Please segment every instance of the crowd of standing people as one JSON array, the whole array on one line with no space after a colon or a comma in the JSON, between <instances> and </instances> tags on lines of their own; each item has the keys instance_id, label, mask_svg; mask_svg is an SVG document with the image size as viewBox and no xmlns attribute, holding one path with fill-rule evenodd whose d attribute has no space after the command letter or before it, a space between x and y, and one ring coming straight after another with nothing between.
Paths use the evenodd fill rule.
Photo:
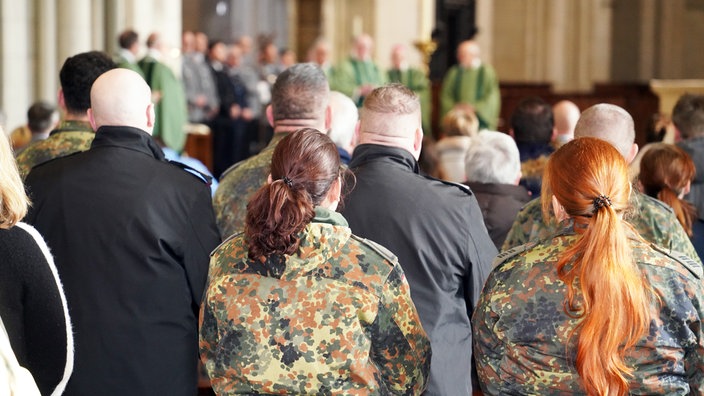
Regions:
<instances>
[{"instance_id":1,"label":"crowd of standing people","mask_svg":"<svg viewBox=\"0 0 704 396\"><path fill-rule=\"evenodd\" d=\"M457 48L458 64L448 71L441 92L443 135L436 147L439 179L420 165L426 142L428 83L423 73L407 64L404 45L393 46L391 70L383 71L372 59L373 38L364 34L354 38L351 56L332 66L326 40L315 41L305 64L265 39L255 61L248 36L232 44L191 32L183 33L181 79L164 63L165 44L157 33L148 36L146 56L141 59L137 32L126 30L118 39L121 48L115 59L97 50L68 57L60 70L59 106L64 117L57 125L53 107L42 105L28 113L37 136L14 158L9 139L0 139L0 252L5 275L0 282L0 366L15 394L192 395L197 393L199 360L216 395L255 394L497 395L502 394L694 394L704 392L704 270L699 252L704 250L701 158L704 150L704 96L684 95L673 109L672 122L682 140L677 144L654 143L641 158L638 180L630 179L629 168L639 154L632 115L616 105L601 103L580 111L571 101L551 105L540 98L524 98L511 116L509 134L496 131L500 106L499 80L491 66L482 62L476 41L463 41ZM213 169L184 164L186 130L201 123L212 132Z\"/></svg>"}]
</instances>

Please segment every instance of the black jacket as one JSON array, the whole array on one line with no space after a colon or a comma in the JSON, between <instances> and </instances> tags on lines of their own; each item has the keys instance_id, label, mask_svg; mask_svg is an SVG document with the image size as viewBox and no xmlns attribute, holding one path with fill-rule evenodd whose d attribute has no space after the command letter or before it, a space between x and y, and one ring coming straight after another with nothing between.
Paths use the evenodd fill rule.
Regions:
<instances>
[{"instance_id":1,"label":"black jacket","mask_svg":"<svg viewBox=\"0 0 704 396\"><path fill-rule=\"evenodd\" d=\"M150 135L139 129L124 127L102 127L97 132L90 150L48 162L33 169L27 178L27 186L34 204L26 219L42 233L53 253L65 291L75 333L75 368L66 391L66 395L194 395L197 387L197 318L208 270L209 253L219 242L208 186L197 177L165 161L163 154Z\"/></svg>"},{"instance_id":2,"label":"black jacket","mask_svg":"<svg viewBox=\"0 0 704 396\"><path fill-rule=\"evenodd\" d=\"M518 213L523 206L531 200L531 196L524 186L518 185L491 183L474 183L470 182L468 184L474 194L475 194L483 215L485 224L492 240L497 248L500 249Z\"/></svg>"},{"instance_id":3,"label":"black jacket","mask_svg":"<svg viewBox=\"0 0 704 396\"><path fill-rule=\"evenodd\" d=\"M347 194L342 211L353 233L381 244L397 255L410 285L412 298L417 308L424 328L431 340L432 354L430 379L426 395L472 395L472 385L470 377L472 346L471 316L497 251L486 230L476 199L467 187L421 176L416 161L408 151L396 148L366 144L356 147L349 166L356 176L356 186Z\"/></svg>"}]
</instances>

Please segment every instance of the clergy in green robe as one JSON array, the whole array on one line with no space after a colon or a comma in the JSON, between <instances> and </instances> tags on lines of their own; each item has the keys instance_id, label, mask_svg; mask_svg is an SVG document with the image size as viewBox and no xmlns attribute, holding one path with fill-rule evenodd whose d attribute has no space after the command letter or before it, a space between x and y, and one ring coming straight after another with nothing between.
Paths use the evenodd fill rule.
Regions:
<instances>
[{"instance_id":1,"label":"clergy in green robe","mask_svg":"<svg viewBox=\"0 0 704 396\"><path fill-rule=\"evenodd\" d=\"M187 106L182 84L170 68L165 64L159 61L161 54L159 47L161 47L160 40L156 34L151 34L147 42L149 49L147 56L138 62L143 71L145 78L151 89L155 108L156 117L153 132L153 136L166 146L180 153L182 152L186 141L186 136L184 129L187 119Z\"/></svg>"},{"instance_id":2,"label":"clergy in green robe","mask_svg":"<svg viewBox=\"0 0 704 396\"><path fill-rule=\"evenodd\" d=\"M421 105L422 123L424 134L429 135L431 134L430 126L431 122L429 85L429 81L426 75L422 70L409 66L406 58L407 50L405 45L397 44L392 48L391 59L391 67L387 72L387 81L390 83L400 83L416 93L420 97Z\"/></svg>"},{"instance_id":3,"label":"clergy in green robe","mask_svg":"<svg viewBox=\"0 0 704 396\"><path fill-rule=\"evenodd\" d=\"M498 79L494 70L490 65L482 63L479 57L479 48L476 42L469 40L461 43L458 47L457 54L458 64L449 69L444 78L440 96L441 115L445 116L456 104L467 104L472 106L480 122L480 129L496 130L498 123L501 101Z\"/></svg>"},{"instance_id":4,"label":"clergy in green robe","mask_svg":"<svg viewBox=\"0 0 704 396\"><path fill-rule=\"evenodd\" d=\"M369 35L363 34L355 38L353 54L348 60L342 62L334 68L333 75L330 79L330 88L343 93L353 99L359 108L361 107L365 96L370 93L373 89L382 85L386 82L385 75L377 65L371 59L373 44L372 38Z\"/></svg>"}]
</instances>

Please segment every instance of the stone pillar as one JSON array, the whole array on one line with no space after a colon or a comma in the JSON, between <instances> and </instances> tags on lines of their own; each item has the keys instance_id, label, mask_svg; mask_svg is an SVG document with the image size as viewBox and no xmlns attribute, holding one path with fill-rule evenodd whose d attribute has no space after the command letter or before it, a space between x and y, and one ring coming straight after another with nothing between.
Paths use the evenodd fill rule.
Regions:
<instances>
[{"instance_id":1,"label":"stone pillar","mask_svg":"<svg viewBox=\"0 0 704 396\"><path fill-rule=\"evenodd\" d=\"M32 64L29 53L30 22L30 4L26 2L13 0L0 0L0 87L0 108L5 116L5 132L9 133L14 128L26 122L26 112L31 100L30 94L33 90L31 76Z\"/></svg>"},{"instance_id":2,"label":"stone pillar","mask_svg":"<svg viewBox=\"0 0 704 396\"><path fill-rule=\"evenodd\" d=\"M92 40L93 34L92 24L93 20L92 11L92 0L57 0L57 42L57 63L61 66L67 57L94 49Z\"/></svg>"},{"instance_id":3,"label":"stone pillar","mask_svg":"<svg viewBox=\"0 0 704 396\"><path fill-rule=\"evenodd\" d=\"M37 0L35 13L36 17L36 22L34 26L36 51L35 50L36 80L36 97L56 104L59 84L58 74L61 64L57 62L57 44L56 40L57 34L57 7L56 0Z\"/></svg>"}]
</instances>

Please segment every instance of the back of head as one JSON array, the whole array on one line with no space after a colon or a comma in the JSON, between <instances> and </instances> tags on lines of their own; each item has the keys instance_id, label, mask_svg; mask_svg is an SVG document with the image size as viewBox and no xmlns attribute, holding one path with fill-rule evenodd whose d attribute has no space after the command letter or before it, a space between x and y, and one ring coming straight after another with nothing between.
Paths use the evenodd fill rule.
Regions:
<instances>
[{"instance_id":1,"label":"back of head","mask_svg":"<svg viewBox=\"0 0 704 396\"><path fill-rule=\"evenodd\" d=\"M160 43L160 36L158 33L154 32L148 36L146 43L147 47L151 49L153 48L157 49Z\"/></svg>"},{"instance_id":2,"label":"back of head","mask_svg":"<svg viewBox=\"0 0 704 396\"><path fill-rule=\"evenodd\" d=\"M629 113L621 107L610 104L602 103L590 107L583 111L575 127L575 138L586 137L592 137L604 140L613 145L622 155L625 159L630 160L631 150L635 140L635 131L633 119Z\"/></svg>"},{"instance_id":3,"label":"back of head","mask_svg":"<svg viewBox=\"0 0 704 396\"><path fill-rule=\"evenodd\" d=\"M330 104L332 116L330 130L328 135L337 146L345 148L350 145L354 135L356 126L358 119L358 110L354 102L348 96L333 90L330 94Z\"/></svg>"},{"instance_id":4,"label":"back of head","mask_svg":"<svg viewBox=\"0 0 704 396\"><path fill-rule=\"evenodd\" d=\"M580 115L580 108L574 103L567 100L562 100L553 105L554 122L557 133L563 135L573 136L575 127Z\"/></svg>"},{"instance_id":5,"label":"back of head","mask_svg":"<svg viewBox=\"0 0 704 396\"><path fill-rule=\"evenodd\" d=\"M62 67L59 74L64 100L68 113L78 115L84 115L91 106L90 90L95 80L104 73L117 67L113 61L107 54L97 51L90 51L67 58Z\"/></svg>"},{"instance_id":6,"label":"back of head","mask_svg":"<svg viewBox=\"0 0 704 396\"><path fill-rule=\"evenodd\" d=\"M501 132L489 131L483 131L473 138L466 155L465 160L467 181L481 183L516 184L521 174L521 167L519 151L514 140L509 136Z\"/></svg>"},{"instance_id":7,"label":"back of head","mask_svg":"<svg viewBox=\"0 0 704 396\"><path fill-rule=\"evenodd\" d=\"M139 37L137 32L131 29L127 29L118 36L118 43L121 48L129 50L138 42Z\"/></svg>"},{"instance_id":8,"label":"back of head","mask_svg":"<svg viewBox=\"0 0 704 396\"><path fill-rule=\"evenodd\" d=\"M473 137L477 135L479 128L479 122L477 116L471 109L460 106L457 106L452 109L443 117L442 124L443 136L466 136Z\"/></svg>"},{"instance_id":9,"label":"back of head","mask_svg":"<svg viewBox=\"0 0 704 396\"><path fill-rule=\"evenodd\" d=\"M59 115L57 107L50 103L45 101L39 101L31 105L27 112L28 126L32 133L41 133L45 132L53 126L58 120Z\"/></svg>"},{"instance_id":10,"label":"back of head","mask_svg":"<svg viewBox=\"0 0 704 396\"><path fill-rule=\"evenodd\" d=\"M279 142L274 151L271 164L271 181L260 188L250 201L247 207L245 232L249 247L249 258L260 259L271 254L293 254L299 246L300 231L314 218L314 208L322 202L335 182L340 179L341 171L339 154L335 145L329 137L314 129L304 128L288 135Z\"/></svg>"},{"instance_id":11,"label":"back of head","mask_svg":"<svg viewBox=\"0 0 704 396\"><path fill-rule=\"evenodd\" d=\"M643 156L640 163L639 181L644 193L665 203L672 208L688 235L692 236L692 223L694 216L694 210L693 206L681 198L685 194L690 182L694 178L696 171L695 165L687 152L677 146L663 143L658 143L650 146L650 148Z\"/></svg>"},{"instance_id":12,"label":"back of head","mask_svg":"<svg viewBox=\"0 0 704 396\"><path fill-rule=\"evenodd\" d=\"M580 320L577 335L576 365L587 394L626 394L628 390L628 378L633 369L624 360L625 351L632 349L649 327L649 299L645 283L632 258L630 246L621 214L628 206L630 190L627 165L624 158L612 145L598 138L584 137L565 144L550 157L544 174L542 199L544 215L553 195L564 211L575 222L574 231L581 236L561 253L557 267L559 276L567 288L565 311L571 317Z\"/></svg>"},{"instance_id":13,"label":"back of head","mask_svg":"<svg viewBox=\"0 0 704 396\"><path fill-rule=\"evenodd\" d=\"M680 97L673 109L672 114L672 120L677 129L679 130L683 139L687 139L702 136L704 136L704 95L686 94Z\"/></svg>"},{"instance_id":14,"label":"back of head","mask_svg":"<svg viewBox=\"0 0 704 396\"><path fill-rule=\"evenodd\" d=\"M546 144L550 142L552 136L554 125L554 121L552 107L542 99L535 97L530 97L522 100L512 114L510 121L516 143L542 144Z\"/></svg>"},{"instance_id":15,"label":"back of head","mask_svg":"<svg viewBox=\"0 0 704 396\"><path fill-rule=\"evenodd\" d=\"M416 94L402 84L390 84L375 89L365 98L360 116L360 130L362 141L386 140L390 138L412 139L421 122L420 117L420 101Z\"/></svg>"},{"instance_id":16,"label":"back of head","mask_svg":"<svg viewBox=\"0 0 704 396\"><path fill-rule=\"evenodd\" d=\"M151 92L149 87L141 76L132 70L119 68L106 72L95 81L91 90L91 113L95 129L104 126L126 126L138 128L151 133L152 127L149 117L154 115L151 107Z\"/></svg>"},{"instance_id":17,"label":"back of head","mask_svg":"<svg viewBox=\"0 0 704 396\"><path fill-rule=\"evenodd\" d=\"M0 229L8 229L13 226L26 215L29 202L28 198L25 192L24 186L19 174L16 162L11 149L9 139L0 125Z\"/></svg>"},{"instance_id":18,"label":"back of head","mask_svg":"<svg viewBox=\"0 0 704 396\"><path fill-rule=\"evenodd\" d=\"M273 86L271 104L273 117L275 125L284 122L289 121L300 126L319 125L323 129L328 104L330 91L326 76L319 67L311 63L301 63L292 66L283 71L277 78Z\"/></svg>"}]
</instances>

